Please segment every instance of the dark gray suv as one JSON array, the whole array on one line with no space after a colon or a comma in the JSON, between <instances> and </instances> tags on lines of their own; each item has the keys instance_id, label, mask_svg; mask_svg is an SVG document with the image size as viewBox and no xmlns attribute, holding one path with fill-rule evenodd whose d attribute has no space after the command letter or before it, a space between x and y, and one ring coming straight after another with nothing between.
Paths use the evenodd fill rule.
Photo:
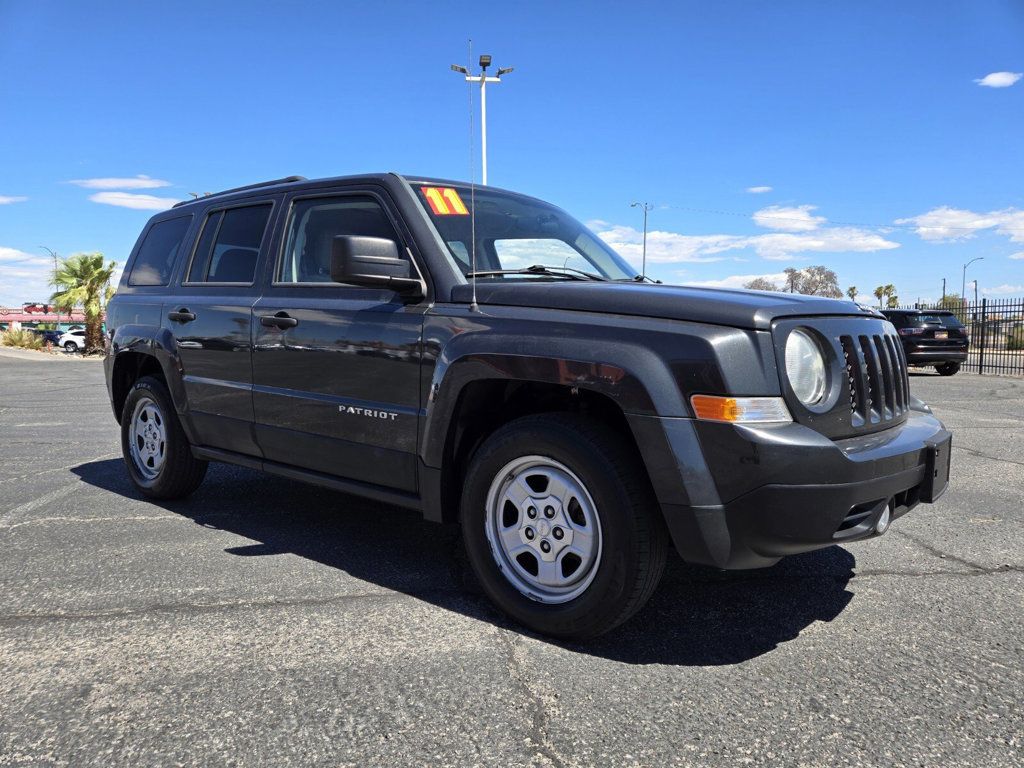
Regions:
<instances>
[{"instance_id":1,"label":"dark gray suv","mask_svg":"<svg viewBox=\"0 0 1024 768\"><path fill-rule=\"evenodd\" d=\"M142 232L108 312L107 382L129 475L141 492L156 498L184 497L200 484L209 461L229 462L418 510L429 520L460 522L470 562L490 598L521 623L558 637L591 637L622 623L645 603L659 581L670 542L687 561L726 569L769 566L785 555L875 536L919 503L935 501L948 484L950 433L910 391L900 337L889 322L848 302L781 294L652 285L583 225L556 207L520 194L432 179L381 174L311 181L295 177L207 196L156 215Z\"/></svg>"}]
</instances>

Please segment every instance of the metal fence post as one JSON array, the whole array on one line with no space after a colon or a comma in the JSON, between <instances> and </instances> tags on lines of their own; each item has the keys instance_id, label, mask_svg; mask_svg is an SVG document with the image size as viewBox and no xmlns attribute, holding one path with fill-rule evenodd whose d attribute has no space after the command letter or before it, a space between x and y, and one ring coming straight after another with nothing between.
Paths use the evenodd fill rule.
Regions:
<instances>
[{"instance_id":1,"label":"metal fence post","mask_svg":"<svg viewBox=\"0 0 1024 768\"><path fill-rule=\"evenodd\" d=\"M986 325L987 303L987 298L983 298L982 302L981 321L981 328L979 354L978 373L983 375L984 369L984 355L986 339Z\"/></svg>"}]
</instances>

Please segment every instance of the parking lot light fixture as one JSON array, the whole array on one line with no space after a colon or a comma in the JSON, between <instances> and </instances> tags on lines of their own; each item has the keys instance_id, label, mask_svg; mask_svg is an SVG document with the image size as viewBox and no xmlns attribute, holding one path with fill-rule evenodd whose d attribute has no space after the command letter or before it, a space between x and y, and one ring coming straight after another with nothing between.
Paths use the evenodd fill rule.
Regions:
<instances>
[{"instance_id":1,"label":"parking lot light fixture","mask_svg":"<svg viewBox=\"0 0 1024 768\"><path fill-rule=\"evenodd\" d=\"M487 138L486 115L486 87L488 83L494 84L500 82L502 76L513 71L514 67L499 68L495 76L486 76L486 69L492 65L492 55L483 54L479 57L480 75L472 75L466 67L455 64L450 65L451 70L463 75L467 83L480 83L481 133L481 144L482 162L481 166L482 184L486 186L488 182L487 173Z\"/></svg>"},{"instance_id":2,"label":"parking lot light fixture","mask_svg":"<svg viewBox=\"0 0 1024 768\"><path fill-rule=\"evenodd\" d=\"M965 294L966 286L966 271L968 267L971 264L979 260L983 260L985 257L977 257L963 264L961 297L960 295L962 305L966 303L966 298Z\"/></svg>"}]
</instances>

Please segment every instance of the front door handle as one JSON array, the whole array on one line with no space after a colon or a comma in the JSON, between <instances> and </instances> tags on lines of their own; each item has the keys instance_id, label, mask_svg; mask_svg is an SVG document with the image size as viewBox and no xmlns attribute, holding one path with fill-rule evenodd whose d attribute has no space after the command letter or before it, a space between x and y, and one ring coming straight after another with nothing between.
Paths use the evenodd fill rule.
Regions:
<instances>
[{"instance_id":1,"label":"front door handle","mask_svg":"<svg viewBox=\"0 0 1024 768\"><path fill-rule=\"evenodd\" d=\"M183 307L178 310L170 312L168 316L170 320L183 323L193 321L196 319L196 313L190 312L187 308Z\"/></svg>"},{"instance_id":2,"label":"front door handle","mask_svg":"<svg viewBox=\"0 0 1024 768\"><path fill-rule=\"evenodd\" d=\"M289 316L286 312L282 311L272 315L262 315L259 317L261 325L268 327L276 327L280 329L285 329L294 327L298 325L298 320Z\"/></svg>"}]
</instances>

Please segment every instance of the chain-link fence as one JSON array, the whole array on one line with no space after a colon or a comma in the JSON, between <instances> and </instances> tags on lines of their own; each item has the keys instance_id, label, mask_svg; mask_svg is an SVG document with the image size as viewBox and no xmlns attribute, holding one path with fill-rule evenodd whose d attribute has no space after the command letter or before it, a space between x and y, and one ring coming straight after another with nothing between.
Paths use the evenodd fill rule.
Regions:
<instances>
[{"instance_id":1,"label":"chain-link fence","mask_svg":"<svg viewBox=\"0 0 1024 768\"><path fill-rule=\"evenodd\" d=\"M969 355L963 369L982 374L989 373L1009 375L1024 375L1024 299L983 299L979 302L971 302L908 306L903 309L937 309L953 311L967 329L969 340Z\"/></svg>"}]
</instances>

